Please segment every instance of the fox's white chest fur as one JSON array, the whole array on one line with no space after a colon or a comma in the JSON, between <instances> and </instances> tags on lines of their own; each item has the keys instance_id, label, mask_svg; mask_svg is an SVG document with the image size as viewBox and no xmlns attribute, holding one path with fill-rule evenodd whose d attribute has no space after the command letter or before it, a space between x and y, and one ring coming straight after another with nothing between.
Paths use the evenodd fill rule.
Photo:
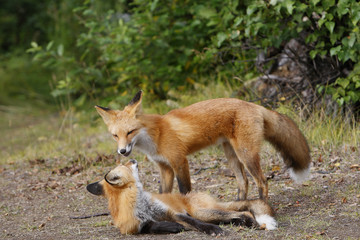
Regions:
<instances>
[{"instance_id":1,"label":"fox's white chest fur","mask_svg":"<svg viewBox=\"0 0 360 240\"><path fill-rule=\"evenodd\" d=\"M136 135L135 139L135 143L134 147L135 147L147 156L150 161L168 164L169 166L169 161L164 157L163 156L158 154L157 147L153 140L149 135L146 129L141 129L138 135Z\"/></svg>"}]
</instances>

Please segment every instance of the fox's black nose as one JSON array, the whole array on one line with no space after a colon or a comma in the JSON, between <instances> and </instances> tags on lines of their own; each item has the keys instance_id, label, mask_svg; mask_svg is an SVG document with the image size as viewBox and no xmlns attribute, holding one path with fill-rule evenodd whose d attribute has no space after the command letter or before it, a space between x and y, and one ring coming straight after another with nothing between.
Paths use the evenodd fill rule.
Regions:
<instances>
[{"instance_id":1,"label":"fox's black nose","mask_svg":"<svg viewBox=\"0 0 360 240\"><path fill-rule=\"evenodd\" d=\"M126 149L121 149L120 152L121 154L125 154L126 153Z\"/></svg>"}]
</instances>

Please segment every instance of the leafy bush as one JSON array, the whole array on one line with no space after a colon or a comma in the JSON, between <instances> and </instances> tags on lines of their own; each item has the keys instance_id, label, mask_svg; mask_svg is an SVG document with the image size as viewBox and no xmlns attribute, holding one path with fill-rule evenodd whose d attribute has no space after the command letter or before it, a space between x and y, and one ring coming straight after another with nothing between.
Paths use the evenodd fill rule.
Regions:
<instances>
[{"instance_id":1,"label":"leafy bush","mask_svg":"<svg viewBox=\"0 0 360 240\"><path fill-rule=\"evenodd\" d=\"M322 0L302 1L298 0L244 1L240 2L235 0L187 1L136 0L131 3L123 1L109 10L100 10L89 1L85 1L84 5L73 10L86 30L78 34L75 55L73 49L64 49L62 45L54 46L50 43L45 49L35 44L29 51L36 53L35 59L43 59L43 63L48 66L56 66L62 76L54 95L71 94L77 97L79 105L87 98L100 98L106 101L125 95L134 88L140 88L153 93L162 98L166 97L167 90L175 88L181 90L186 89L199 81L205 83L209 76L217 76L218 80L231 81L235 76L245 80L256 75L255 59L259 51L274 48L280 48L292 38L303 38L311 50L307 53L310 58L331 59L340 70L341 75L324 85L340 104L344 102L360 103L359 84L359 70L349 74L360 59L360 35L359 31L360 15L360 3L355 0Z\"/></svg>"}]
</instances>

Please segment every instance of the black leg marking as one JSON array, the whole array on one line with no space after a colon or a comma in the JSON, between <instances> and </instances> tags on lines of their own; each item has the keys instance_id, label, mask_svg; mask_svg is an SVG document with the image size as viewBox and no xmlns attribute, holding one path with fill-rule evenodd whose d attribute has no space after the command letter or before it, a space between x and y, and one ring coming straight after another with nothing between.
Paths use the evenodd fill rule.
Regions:
<instances>
[{"instance_id":1,"label":"black leg marking","mask_svg":"<svg viewBox=\"0 0 360 240\"><path fill-rule=\"evenodd\" d=\"M184 184L180 178L176 177L178 184L180 193L185 194L190 192L191 190L192 189L188 189L190 188Z\"/></svg>"},{"instance_id":2,"label":"black leg marking","mask_svg":"<svg viewBox=\"0 0 360 240\"><path fill-rule=\"evenodd\" d=\"M254 218L246 215L242 215L241 217L232 219L231 222L233 224L237 226L245 226L251 228L257 228L258 226L258 224Z\"/></svg>"},{"instance_id":3,"label":"black leg marking","mask_svg":"<svg viewBox=\"0 0 360 240\"><path fill-rule=\"evenodd\" d=\"M188 224L198 230L207 234L212 235L219 235L223 233L223 231L219 226L212 224L203 222L196 219L192 217L185 214L176 214L176 215L180 221L182 221Z\"/></svg>"},{"instance_id":4,"label":"black leg marking","mask_svg":"<svg viewBox=\"0 0 360 240\"><path fill-rule=\"evenodd\" d=\"M140 231L140 233L144 234L145 233L163 234L174 233L178 233L185 230L184 226L178 223L174 222L163 221L159 222L149 221L148 222L144 224Z\"/></svg>"}]
</instances>

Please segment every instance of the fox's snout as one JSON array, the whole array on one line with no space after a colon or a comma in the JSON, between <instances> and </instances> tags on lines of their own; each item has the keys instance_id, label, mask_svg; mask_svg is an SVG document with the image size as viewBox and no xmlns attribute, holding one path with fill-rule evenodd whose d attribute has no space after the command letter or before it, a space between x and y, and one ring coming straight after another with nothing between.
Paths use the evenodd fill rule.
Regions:
<instances>
[{"instance_id":1,"label":"fox's snout","mask_svg":"<svg viewBox=\"0 0 360 240\"><path fill-rule=\"evenodd\" d=\"M125 154L126 153L126 149L118 149L118 153L121 154Z\"/></svg>"},{"instance_id":2,"label":"fox's snout","mask_svg":"<svg viewBox=\"0 0 360 240\"><path fill-rule=\"evenodd\" d=\"M132 145L131 143L125 146L127 147L124 148L118 147L118 151L117 149L118 154L120 154L126 157L129 156L132 150Z\"/></svg>"}]
</instances>

